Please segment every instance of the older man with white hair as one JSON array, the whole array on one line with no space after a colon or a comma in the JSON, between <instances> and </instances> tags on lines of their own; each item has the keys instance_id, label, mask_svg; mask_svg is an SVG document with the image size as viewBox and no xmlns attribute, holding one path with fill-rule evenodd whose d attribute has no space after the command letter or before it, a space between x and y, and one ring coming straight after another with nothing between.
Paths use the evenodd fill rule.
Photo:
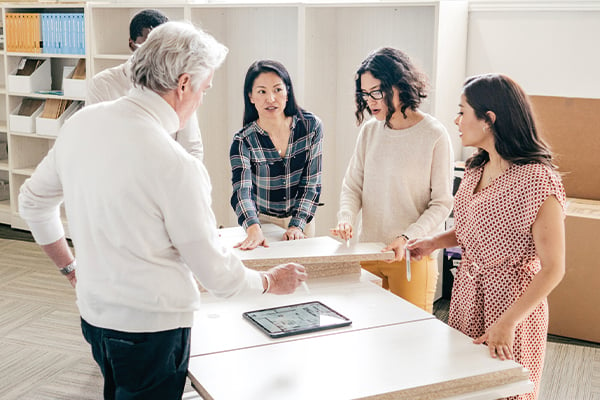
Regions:
<instances>
[{"instance_id":1,"label":"older man with white hair","mask_svg":"<svg viewBox=\"0 0 600 400\"><path fill-rule=\"evenodd\" d=\"M169 22L154 29L143 46L134 53L131 74L135 87L126 97L84 108L65 123L55 144L30 178L22 186L19 198L20 212L29 225L36 240L75 288L83 333L104 376L104 398L109 399L180 399L184 388L189 357L190 333L194 311L200 307L200 295L193 275L213 294L226 297L241 293L291 293L307 277L304 268L296 264L281 265L262 273L245 268L237 257L219 243L215 219L210 206L210 181L204 166L174 141L171 134L182 127L202 102L205 91L210 88L214 71L224 60L228 50L211 36L187 23ZM59 211L63 200L77 257L77 266L65 238Z\"/></svg>"}]
</instances>

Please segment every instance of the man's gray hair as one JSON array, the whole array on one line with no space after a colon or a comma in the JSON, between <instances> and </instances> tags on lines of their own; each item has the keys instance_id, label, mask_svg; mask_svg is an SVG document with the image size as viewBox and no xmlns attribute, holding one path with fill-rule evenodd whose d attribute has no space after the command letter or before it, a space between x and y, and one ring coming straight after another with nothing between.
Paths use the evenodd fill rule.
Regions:
<instances>
[{"instance_id":1,"label":"man's gray hair","mask_svg":"<svg viewBox=\"0 0 600 400\"><path fill-rule=\"evenodd\" d=\"M160 94L164 94L177 88L179 77L185 73L190 74L192 89L196 91L209 74L223 63L228 51L226 47L209 34L187 22L167 22L153 29L142 46L135 51L132 57L132 65L131 74L134 85L144 87Z\"/></svg>"}]
</instances>

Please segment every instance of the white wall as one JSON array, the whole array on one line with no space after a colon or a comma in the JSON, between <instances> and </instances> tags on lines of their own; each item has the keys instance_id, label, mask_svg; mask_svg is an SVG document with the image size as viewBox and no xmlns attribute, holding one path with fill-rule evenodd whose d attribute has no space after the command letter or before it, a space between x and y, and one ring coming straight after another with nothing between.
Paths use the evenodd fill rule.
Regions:
<instances>
[{"instance_id":1,"label":"white wall","mask_svg":"<svg viewBox=\"0 0 600 400\"><path fill-rule=\"evenodd\" d=\"M467 58L467 75L488 72L502 72L508 74L520 83L529 94L575 97L600 98L600 2L596 2L596 7L590 7L587 11L575 6L550 11L550 7L542 7L531 9L506 9L500 7L496 10L478 9L473 3L469 14Z\"/></svg>"},{"instance_id":2,"label":"white wall","mask_svg":"<svg viewBox=\"0 0 600 400\"><path fill-rule=\"evenodd\" d=\"M527 1L517 2L495 1L471 1L468 22L467 60L466 65L467 76L489 72L502 72L512 77L531 95L539 95L592 98L600 98L600 1ZM467 156L469 150L465 149L463 157Z\"/></svg>"}]
</instances>

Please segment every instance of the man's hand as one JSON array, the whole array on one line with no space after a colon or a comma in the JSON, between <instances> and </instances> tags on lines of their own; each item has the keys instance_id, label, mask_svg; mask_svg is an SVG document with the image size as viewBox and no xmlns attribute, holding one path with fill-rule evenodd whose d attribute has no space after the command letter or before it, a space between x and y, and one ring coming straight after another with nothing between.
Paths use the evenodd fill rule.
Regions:
<instances>
[{"instance_id":1,"label":"man's hand","mask_svg":"<svg viewBox=\"0 0 600 400\"><path fill-rule=\"evenodd\" d=\"M307 278L307 274L304 266L296 263L289 263L287 264L281 264L274 267L265 272L270 283L267 293L278 294L289 294L294 292L298 286L300 286Z\"/></svg>"}]
</instances>

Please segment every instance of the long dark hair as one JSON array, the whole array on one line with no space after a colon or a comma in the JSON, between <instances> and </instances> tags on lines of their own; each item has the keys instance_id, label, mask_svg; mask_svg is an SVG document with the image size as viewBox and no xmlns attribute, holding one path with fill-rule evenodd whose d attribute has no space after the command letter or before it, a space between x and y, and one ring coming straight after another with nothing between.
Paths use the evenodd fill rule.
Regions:
<instances>
[{"instance_id":1,"label":"long dark hair","mask_svg":"<svg viewBox=\"0 0 600 400\"><path fill-rule=\"evenodd\" d=\"M381 81L380 89L384 94L384 100L387 107L386 126L391 127L389 122L395 110L393 103L393 87L398 88L400 99L402 104L401 111L404 117L407 118L405 111L408 108L415 111L427 95L428 84L426 75L414 66L409 57L403 52L393 48L385 47L372 52L361 64L356 73L355 79L356 91L355 99L356 103L356 110L355 114L358 126L364 121L364 110L367 109L370 114L366 101L362 98L361 77L364 73L369 72L377 79Z\"/></svg>"},{"instance_id":2,"label":"long dark hair","mask_svg":"<svg viewBox=\"0 0 600 400\"><path fill-rule=\"evenodd\" d=\"M533 163L541 163L555 169L550 148L538 134L529 100L521 86L508 76L500 74L484 74L467 78L464 84L463 93L467 102L473 109L476 117L480 120L485 120L489 125L495 141L495 149L502 158L512 163L519 165ZM479 148L466 162L467 167L477 167L486 163L490 159L487 151ZM496 116L493 124L487 112L492 111Z\"/></svg>"},{"instance_id":3,"label":"long dark hair","mask_svg":"<svg viewBox=\"0 0 600 400\"><path fill-rule=\"evenodd\" d=\"M261 60L253 62L247 71L244 83L244 105L243 126L258 119L259 115L255 105L250 102L249 95L252 91L253 85L255 80L261 73L272 72L278 75L282 80L286 87L288 99L283 113L287 116L292 116L297 114L301 114L302 108L297 105L290 76L284 65L277 61L271 60Z\"/></svg>"}]
</instances>

